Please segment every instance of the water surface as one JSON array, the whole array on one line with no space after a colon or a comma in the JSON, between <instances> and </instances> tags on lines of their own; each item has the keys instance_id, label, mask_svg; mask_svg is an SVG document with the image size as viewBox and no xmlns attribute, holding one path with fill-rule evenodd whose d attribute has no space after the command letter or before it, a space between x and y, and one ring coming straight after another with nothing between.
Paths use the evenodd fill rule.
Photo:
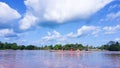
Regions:
<instances>
[{"instance_id":1,"label":"water surface","mask_svg":"<svg viewBox=\"0 0 120 68\"><path fill-rule=\"evenodd\" d=\"M120 68L120 52L108 52L110 51L102 52L69 52L71 51L67 52L53 52L38 50L22 50L24 51L16 50L1 50L0 53L0 68Z\"/></svg>"}]
</instances>

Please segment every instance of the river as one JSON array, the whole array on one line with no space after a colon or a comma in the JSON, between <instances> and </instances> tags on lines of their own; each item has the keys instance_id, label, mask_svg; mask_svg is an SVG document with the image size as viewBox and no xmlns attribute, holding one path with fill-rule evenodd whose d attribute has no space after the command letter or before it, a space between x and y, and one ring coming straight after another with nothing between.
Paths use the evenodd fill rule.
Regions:
<instances>
[{"instance_id":1,"label":"river","mask_svg":"<svg viewBox=\"0 0 120 68\"><path fill-rule=\"evenodd\" d=\"M83 52L73 52L69 51L61 52L52 52L45 50L47 51L43 50L1 50L0 53L0 68L120 68L120 52L117 52L103 51L104 52L100 51Z\"/></svg>"}]
</instances>

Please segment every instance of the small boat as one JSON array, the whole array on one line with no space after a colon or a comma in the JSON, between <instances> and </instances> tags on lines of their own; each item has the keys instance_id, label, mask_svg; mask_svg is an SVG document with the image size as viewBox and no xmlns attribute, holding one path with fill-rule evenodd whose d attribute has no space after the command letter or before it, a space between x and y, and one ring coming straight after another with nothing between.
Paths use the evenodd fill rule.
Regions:
<instances>
[{"instance_id":1,"label":"small boat","mask_svg":"<svg viewBox=\"0 0 120 68\"><path fill-rule=\"evenodd\" d=\"M48 50L51 52L55 52L55 50Z\"/></svg>"}]
</instances>

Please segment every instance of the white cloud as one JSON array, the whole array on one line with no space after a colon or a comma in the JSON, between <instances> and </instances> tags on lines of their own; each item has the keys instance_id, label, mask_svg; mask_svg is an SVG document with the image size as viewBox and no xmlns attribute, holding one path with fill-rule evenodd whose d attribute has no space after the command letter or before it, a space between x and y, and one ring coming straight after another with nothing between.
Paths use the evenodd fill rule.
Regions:
<instances>
[{"instance_id":1,"label":"white cloud","mask_svg":"<svg viewBox=\"0 0 120 68\"><path fill-rule=\"evenodd\" d=\"M71 33L67 35L71 37L79 37L83 35L87 35L92 34L93 35L97 35L97 34L100 30L100 28L96 26L82 26L82 27L78 29L76 34Z\"/></svg>"},{"instance_id":2,"label":"white cloud","mask_svg":"<svg viewBox=\"0 0 120 68\"><path fill-rule=\"evenodd\" d=\"M109 10L113 10L112 9L120 6L120 5L116 4L115 5L111 5L109 8Z\"/></svg>"},{"instance_id":3,"label":"white cloud","mask_svg":"<svg viewBox=\"0 0 120 68\"><path fill-rule=\"evenodd\" d=\"M116 38L115 41L120 41L120 38Z\"/></svg>"},{"instance_id":4,"label":"white cloud","mask_svg":"<svg viewBox=\"0 0 120 68\"><path fill-rule=\"evenodd\" d=\"M72 32L69 33L65 36L70 37L75 37L74 33Z\"/></svg>"},{"instance_id":5,"label":"white cloud","mask_svg":"<svg viewBox=\"0 0 120 68\"><path fill-rule=\"evenodd\" d=\"M63 42L61 43L69 42L71 38L76 38L81 36L84 35L86 36L90 34L91 35L92 35L96 36L99 31L97 30L100 30L99 27L91 26L82 26L81 28L77 30L77 33L70 32L70 33L63 35L62 36L59 32L55 31L51 32L53 33L48 32L48 35L43 37L42 37L40 41L37 41L38 44L38 42L41 43L45 43L50 41L51 43L51 41L58 42Z\"/></svg>"},{"instance_id":6,"label":"white cloud","mask_svg":"<svg viewBox=\"0 0 120 68\"><path fill-rule=\"evenodd\" d=\"M60 41L64 41L65 40L65 36L62 36L59 32L55 31L53 31L53 33L48 32L48 35L43 37L42 39L45 40L49 41L53 40Z\"/></svg>"},{"instance_id":7,"label":"white cloud","mask_svg":"<svg viewBox=\"0 0 120 68\"><path fill-rule=\"evenodd\" d=\"M44 21L55 21L57 23L63 23L65 21L70 20L76 18L81 19L85 19L89 17L98 11L105 6L111 2L113 1L111 0L25 0L24 2L27 7L27 9L26 14L31 13L34 17L39 19L39 22ZM25 22L23 21L25 25L26 22L28 26L29 24L31 25L31 23L35 24L37 24L33 22L35 21L29 23L29 21ZM28 19L26 18L27 16L25 15L23 19ZM31 27L31 26L29 27L27 29Z\"/></svg>"},{"instance_id":8,"label":"white cloud","mask_svg":"<svg viewBox=\"0 0 120 68\"><path fill-rule=\"evenodd\" d=\"M119 29L120 31L120 25L112 26L106 26L102 28L99 26L87 26L85 25L83 26L75 31L77 32L75 33L71 32L67 34L62 35L62 34L56 31L51 32L53 33L48 32L48 35L41 38L42 39L36 42L38 43L42 43L40 44L44 43L44 44L49 42L50 45L52 41L57 42L55 43L60 42L62 43L67 42L67 43L72 39L74 39L79 38L85 36L91 36L95 37L101 35L101 33L105 35L107 34L111 34L116 33ZM114 39L117 40L119 40L119 38Z\"/></svg>"},{"instance_id":9,"label":"white cloud","mask_svg":"<svg viewBox=\"0 0 120 68\"><path fill-rule=\"evenodd\" d=\"M109 20L113 20L119 17L120 17L120 11L119 11L115 13L111 13L107 15L107 19Z\"/></svg>"},{"instance_id":10,"label":"white cloud","mask_svg":"<svg viewBox=\"0 0 120 68\"><path fill-rule=\"evenodd\" d=\"M0 36L3 37L6 35L11 34L13 34L15 32L11 29L1 29L0 32Z\"/></svg>"},{"instance_id":11,"label":"white cloud","mask_svg":"<svg viewBox=\"0 0 120 68\"><path fill-rule=\"evenodd\" d=\"M65 41L69 38L75 38L83 35L87 35L91 34L92 35L96 35L98 32L99 29L100 31L99 27L91 26L83 26L77 30L77 33L70 32L70 33L63 35L62 36L59 32L55 31L51 32L53 33L48 32L48 35L43 37L42 36L42 40L49 41L54 40L60 42L61 41Z\"/></svg>"},{"instance_id":12,"label":"white cloud","mask_svg":"<svg viewBox=\"0 0 120 68\"><path fill-rule=\"evenodd\" d=\"M118 23L119 23L120 19L120 11L116 12L112 12L106 15L104 18L100 19L99 23L101 23L104 22L102 23L107 22L113 22L111 21ZM113 10L112 8L111 10Z\"/></svg>"},{"instance_id":13,"label":"white cloud","mask_svg":"<svg viewBox=\"0 0 120 68\"><path fill-rule=\"evenodd\" d=\"M116 33L119 29L120 31L120 25L115 25L117 26L107 26L103 28L103 31L105 31L105 34L111 34Z\"/></svg>"},{"instance_id":14,"label":"white cloud","mask_svg":"<svg viewBox=\"0 0 120 68\"><path fill-rule=\"evenodd\" d=\"M49 31L48 33L48 36L43 37L43 39L47 40L51 40L56 39L61 37L60 33L56 31L53 31L52 35Z\"/></svg>"},{"instance_id":15,"label":"white cloud","mask_svg":"<svg viewBox=\"0 0 120 68\"><path fill-rule=\"evenodd\" d=\"M62 23L60 22L65 21L75 17L79 17L81 19L87 18L98 11L102 8L107 4L111 2L113 0L50 0L47 2L49 2L46 7L44 16L45 18L45 19L59 22Z\"/></svg>"},{"instance_id":16,"label":"white cloud","mask_svg":"<svg viewBox=\"0 0 120 68\"><path fill-rule=\"evenodd\" d=\"M54 30L54 31L50 33L50 32L47 33L49 34L43 37L38 41L34 42L35 43L40 44L44 44L48 43L51 44L51 42L55 44L58 42L64 43L68 41L68 37L66 35L62 35L58 32Z\"/></svg>"},{"instance_id":17,"label":"white cloud","mask_svg":"<svg viewBox=\"0 0 120 68\"><path fill-rule=\"evenodd\" d=\"M0 22L3 23L9 22L9 21L20 18L21 16L16 10L12 8L8 5L6 3L0 2Z\"/></svg>"},{"instance_id":18,"label":"white cloud","mask_svg":"<svg viewBox=\"0 0 120 68\"><path fill-rule=\"evenodd\" d=\"M82 35L83 34L89 34L87 33L92 31L92 34L96 34L99 30L99 27L93 26L83 26L79 29L78 29L77 33L78 31L78 36Z\"/></svg>"},{"instance_id":19,"label":"white cloud","mask_svg":"<svg viewBox=\"0 0 120 68\"><path fill-rule=\"evenodd\" d=\"M37 25L38 18L34 16L30 13L27 13L23 19L19 21L21 22L19 22L20 24L20 29L25 30L29 29L30 27L35 25L36 23Z\"/></svg>"}]
</instances>

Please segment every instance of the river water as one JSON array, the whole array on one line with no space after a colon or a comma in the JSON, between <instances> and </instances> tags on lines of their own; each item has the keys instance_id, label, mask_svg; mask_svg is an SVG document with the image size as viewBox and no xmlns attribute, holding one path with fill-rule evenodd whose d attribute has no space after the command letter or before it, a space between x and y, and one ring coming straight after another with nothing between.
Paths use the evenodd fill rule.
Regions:
<instances>
[{"instance_id":1,"label":"river water","mask_svg":"<svg viewBox=\"0 0 120 68\"><path fill-rule=\"evenodd\" d=\"M102 52L98 51L88 52L72 52L68 51L62 52L53 52L41 50L22 50L24 51L16 50L1 50L0 53L0 68L120 68L120 52L112 52L106 51Z\"/></svg>"}]
</instances>

